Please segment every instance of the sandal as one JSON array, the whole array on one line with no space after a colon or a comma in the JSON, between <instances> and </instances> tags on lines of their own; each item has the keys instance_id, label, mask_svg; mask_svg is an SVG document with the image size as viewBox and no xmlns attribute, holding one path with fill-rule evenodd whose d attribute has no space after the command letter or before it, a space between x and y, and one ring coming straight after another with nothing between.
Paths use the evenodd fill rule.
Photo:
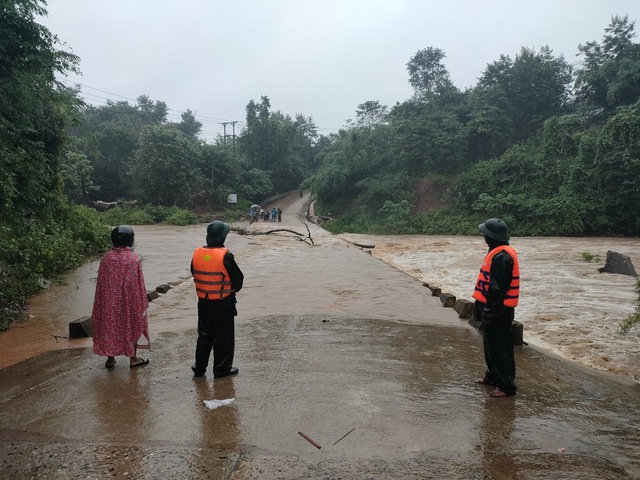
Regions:
<instances>
[{"instance_id":1,"label":"sandal","mask_svg":"<svg viewBox=\"0 0 640 480\"><path fill-rule=\"evenodd\" d=\"M493 386L495 385L487 381L483 378L479 378L475 380L476 385L477 384L489 386Z\"/></svg>"},{"instance_id":2,"label":"sandal","mask_svg":"<svg viewBox=\"0 0 640 480\"><path fill-rule=\"evenodd\" d=\"M499 388L496 388L496 389L490 392L489 395L494 398L504 398L510 396Z\"/></svg>"},{"instance_id":3,"label":"sandal","mask_svg":"<svg viewBox=\"0 0 640 480\"><path fill-rule=\"evenodd\" d=\"M132 364L130 364L130 368L133 368L149 364L149 359L145 359L147 360L142 360L139 362Z\"/></svg>"}]
</instances>

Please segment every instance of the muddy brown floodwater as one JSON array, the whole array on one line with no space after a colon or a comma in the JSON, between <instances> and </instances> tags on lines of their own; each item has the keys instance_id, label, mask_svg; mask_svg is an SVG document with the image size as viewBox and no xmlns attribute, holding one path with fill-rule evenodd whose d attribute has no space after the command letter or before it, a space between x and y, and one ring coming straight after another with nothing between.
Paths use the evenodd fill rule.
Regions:
<instances>
[{"instance_id":1,"label":"muddy brown floodwater","mask_svg":"<svg viewBox=\"0 0 640 480\"><path fill-rule=\"evenodd\" d=\"M640 382L640 324L626 333L621 333L619 326L636 310L636 277L598 272L598 268L604 266L607 250L615 251L630 257L636 269L640 268L640 240L636 238L599 238L515 237L510 243L518 252L521 268L521 300L516 312L516 319L524 324L525 341L548 352L600 371L611 373L634 382ZM471 299L472 288L486 247L481 237L449 236L376 236L345 234L340 237L360 244L375 244L372 254L421 281L437 286L459 298ZM583 252L593 256L593 261L584 261Z\"/></svg>"},{"instance_id":2,"label":"muddy brown floodwater","mask_svg":"<svg viewBox=\"0 0 640 480\"><path fill-rule=\"evenodd\" d=\"M230 234L227 243L245 274L245 286L238 296L236 330L236 377L193 379L190 369L195 345L196 300L188 268L193 249L204 243L205 226L185 227L136 226L136 250L141 257L148 290L169 282L173 288L152 302L149 311L152 347L149 366L130 370L123 358L113 370L104 369L104 359L93 355L90 339L67 340L68 322L91 313L97 261L66 274L58 283L30 300L29 317L0 336L0 478L19 478L352 479L493 478L588 479L640 478L640 389L638 385L638 332L617 334L617 324L633 311L633 278L596 273L608 249L622 252L640 264L637 239L513 239L521 258L523 282L522 305L517 312L530 345L516 349L518 396L494 400L472 380L484 372L481 335L432 296L421 282L433 283L463 299L468 297L485 250L480 237L457 237L332 235L309 223L313 246L302 241L308 234L301 215L308 199L293 194L270 204L283 209L283 222L238 223L249 235ZM225 400L231 404L210 411L204 400ZM582 250L601 257L600 264L582 261ZM352 243L375 243L370 254ZM294 230L301 235L265 232L279 228Z\"/></svg>"}]
</instances>

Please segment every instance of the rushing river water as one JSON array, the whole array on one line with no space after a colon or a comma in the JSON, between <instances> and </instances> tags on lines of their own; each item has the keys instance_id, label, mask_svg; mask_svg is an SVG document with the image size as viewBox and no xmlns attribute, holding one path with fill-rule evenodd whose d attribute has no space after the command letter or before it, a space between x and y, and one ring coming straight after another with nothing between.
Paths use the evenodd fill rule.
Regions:
<instances>
[{"instance_id":1,"label":"rushing river water","mask_svg":"<svg viewBox=\"0 0 640 480\"><path fill-rule=\"evenodd\" d=\"M640 381L640 331L637 325L627 333L621 333L619 326L634 311L637 296L635 292L636 279L630 276L598 272L598 268L603 266L608 250L619 252L630 257L636 268L640 267L640 241L635 238L592 238L526 237L512 239L511 244L518 252L521 271L521 300L516 312L516 319L524 324L524 340L530 344L583 365L618 375L636 382ZM459 298L470 299L475 278L486 248L481 237L449 236L370 236L349 234L340 236L353 242L376 245L371 254L426 283L437 286ZM588 253L595 258L590 263L584 259L582 252Z\"/></svg>"},{"instance_id":2,"label":"rushing river water","mask_svg":"<svg viewBox=\"0 0 640 480\"><path fill-rule=\"evenodd\" d=\"M609 249L629 256L636 267L640 267L640 241L635 238L515 238L510 244L518 251L521 267L521 302L515 318L524 324L524 340L530 344L572 361L634 381L640 381L640 332L637 326L624 335L618 327L635 309L635 277L597 272L604 262ZM345 234L334 237L313 225L313 235L323 237L325 241L343 241L376 245L370 253L418 280L437 286L459 298L470 299L473 284L486 248L480 236L378 236ZM91 345L91 339L69 341L65 339L70 321L91 314L98 262L94 261L63 276L54 286L29 299L29 318L0 335L0 369L48 350ZM204 243L204 226L183 227L153 226L136 226L136 250L142 259L148 290L164 283L180 284L190 277L189 262L194 248ZM242 262L255 264L256 271L270 273L262 281L265 292L259 307L249 313L280 311L285 308L277 291L268 294L268 285L278 273L278 259L260 257L261 245L275 241L264 235L259 242L254 238L231 234L227 243ZM177 303L162 308L178 310L167 315L156 315L166 320L154 323L151 334L194 327L193 301ZM303 204L300 198L283 202L284 212L283 223L262 222L252 225L252 229L289 228L304 232L298 210ZM311 311L319 293L302 268L299 272L287 271L287 275L299 275L295 295L308 298ZM284 242L276 248L277 255L292 255L295 249ZM403 304L394 305L394 316L412 318L413 312L403 310ZM592 254L596 261L586 262L581 252ZM341 296L350 295L349 289L342 289ZM363 278L376 272L360 272ZM234 226L246 229L246 222ZM323 309L320 301L314 311Z\"/></svg>"}]
</instances>

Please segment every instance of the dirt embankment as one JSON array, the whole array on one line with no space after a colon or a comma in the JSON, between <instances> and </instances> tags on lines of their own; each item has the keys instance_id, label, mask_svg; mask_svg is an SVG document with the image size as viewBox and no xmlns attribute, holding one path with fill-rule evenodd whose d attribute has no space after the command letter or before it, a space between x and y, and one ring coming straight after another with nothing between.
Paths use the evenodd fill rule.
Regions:
<instances>
[{"instance_id":1,"label":"dirt embankment","mask_svg":"<svg viewBox=\"0 0 640 480\"><path fill-rule=\"evenodd\" d=\"M426 178L416 181L414 188L414 206L411 212L412 214L423 213L438 209L443 206L444 202L443 199L448 187L449 186Z\"/></svg>"}]
</instances>

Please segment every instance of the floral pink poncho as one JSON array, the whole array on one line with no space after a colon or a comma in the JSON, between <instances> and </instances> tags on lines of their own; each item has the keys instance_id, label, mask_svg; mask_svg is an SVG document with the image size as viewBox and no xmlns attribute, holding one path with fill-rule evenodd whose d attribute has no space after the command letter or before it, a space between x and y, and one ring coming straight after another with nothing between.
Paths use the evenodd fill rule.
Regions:
<instances>
[{"instance_id":1,"label":"floral pink poncho","mask_svg":"<svg viewBox=\"0 0 640 480\"><path fill-rule=\"evenodd\" d=\"M135 356L135 345L142 335L149 341L148 322L147 317L148 301L141 263L136 253L129 247L113 247L101 260L98 272L92 317L94 326L94 353L103 356L112 356L125 355L129 357Z\"/></svg>"}]
</instances>

